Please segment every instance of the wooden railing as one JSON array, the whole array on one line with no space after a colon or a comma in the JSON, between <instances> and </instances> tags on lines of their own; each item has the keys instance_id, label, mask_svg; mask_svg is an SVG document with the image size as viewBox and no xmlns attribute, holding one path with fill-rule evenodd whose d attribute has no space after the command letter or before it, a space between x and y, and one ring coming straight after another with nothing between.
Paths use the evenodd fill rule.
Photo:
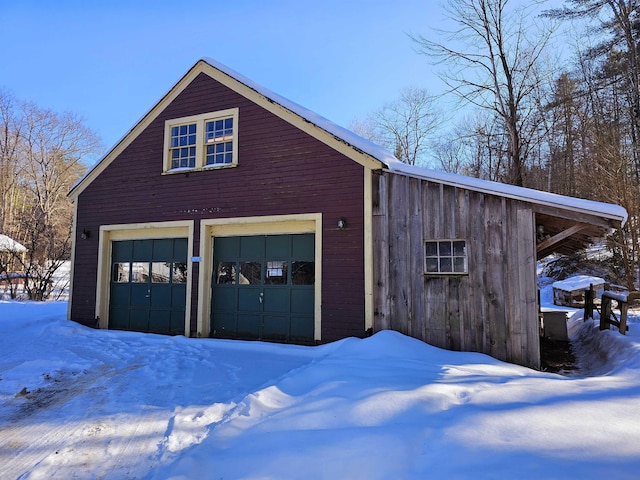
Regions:
<instances>
[{"instance_id":1,"label":"wooden railing","mask_svg":"<svg viewBox=\"0 0 640 480\"><path fill-rule=\"evenodd\" d=\"M616 326L621 334L625 334L628 330L627 319L629 304L640 298L640 292L632 292L627 294L605 291L602 296L602 302L600 316L600 330L607 330L612 325ZM619 318L615 313L613 307L613 302L616 302L617 309L621 312Z\"/></svg>"}]
</instances>

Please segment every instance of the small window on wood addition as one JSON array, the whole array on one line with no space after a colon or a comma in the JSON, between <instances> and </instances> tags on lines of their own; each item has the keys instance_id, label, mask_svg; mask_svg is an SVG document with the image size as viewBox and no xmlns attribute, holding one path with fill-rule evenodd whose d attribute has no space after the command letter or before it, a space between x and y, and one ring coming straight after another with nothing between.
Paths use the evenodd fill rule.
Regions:
<instances>
[{"instance_id":1,"label":"small window on wood addition","mask_svg":"<svg viewBox=\"0 0 640 480\"><path fill-rule=\"evenodd\" d=\"M454 239L452 240L437 240L425 242L425 274L464 274L468 273L468 259L467 244L465 240Z\"/></svg>"},{"instance_id":2,"label":"small window on wood addition","mask_svg":"<svg viewBox=\"0 0 640 480\"><path fill-rule=\"evenodd\" d=\"M193 170L212 169L237 165L238 153L237 139L238 135L238 109L234 108L210 113L168 120L165 123L164 172L171 173L182 172L186 170Z\"/></svg>"}]
</instances>

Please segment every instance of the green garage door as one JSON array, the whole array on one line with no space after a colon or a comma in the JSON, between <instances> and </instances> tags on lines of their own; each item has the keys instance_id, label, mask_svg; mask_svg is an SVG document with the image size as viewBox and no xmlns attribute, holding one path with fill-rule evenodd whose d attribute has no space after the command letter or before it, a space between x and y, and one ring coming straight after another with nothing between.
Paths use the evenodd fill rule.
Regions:
<instances>
[{"instance_id":1,"label":"green garage door","mask_svg":"<svg viewBox=\"0 0 640 480\"><path fill-rule=\"evenodd\" d=\"M294 234L290 235L269 235L214 238L214 263L212 283L211 332L212 337L250 339L300 343L313 343L314 336L315 234Z\"/></svg>"},{"instance_id":2,"label":"green garage door","mask_svg":"<svg viewBox=\"0 0 640 480\"><path fill-rule=\"evenodd\" d=\"M109 328L114 329L171 334L184 334L186 295L187 263L187 238L159 239L116 241L112 242L112 259L109 313Z\"/></svg>"}]
</instances>

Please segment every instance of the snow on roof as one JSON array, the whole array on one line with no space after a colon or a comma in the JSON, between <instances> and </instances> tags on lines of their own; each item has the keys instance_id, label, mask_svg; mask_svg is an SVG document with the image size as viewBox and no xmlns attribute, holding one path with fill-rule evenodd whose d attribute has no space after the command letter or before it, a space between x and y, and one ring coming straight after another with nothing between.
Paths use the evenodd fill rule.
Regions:
<instances>
[{"instance_id":1,"label":"snow on roof","mask_svg":"<svg viewBox=\"0 0 640 480\"><path fill-rule=\"evenodd\" d=\"M619 221L624 225L628 216L626 209L617 205L572 197L491 181L450 173L431 170L421 167L409 165L397 161L389 166L389 170L395 172L450 185L502 196L514 199L601 216Z\"/></svg>"},{"instance_id":2,"label":"snow on roof","mask_svg":"<svg viewBox=\"0 0 640 480\"><path fill-rule=\"evenodd\" d=\"M459 175L436 171L421 167L404 164L386 149L356 134L254 82L241 74L210 58L204 56L201 61L249 88L270 101L288 110L353 148L377 160L390 171L463 188L544 205L607 217L625 223L628 215L625 209L616 205L575 198ZM86 174L71 188L72 193L108 155L108 154L86 172ZM133 130L132 128L116 145L126 138ZM144 117L151 112L153 107Z\"/></svg>"},{"instance_id":3,"label":"snow on roof","mask_svg":"<svg viewBox=\"0 0 640 480\"><path fill-rule=\"evenodd\" d=\"M584 289L588 289L592 285L604 285L605 280L599 277L590 276L584 275L578 275L561 281L557 281L552 284L553 288L565 291L572 291Z\"/></svg>"},{"instance_id":4,"label":"snow on roof","mask_svg":"<svg viewBox=\"0 0 640 480\"><path fill-rule=\"evenodd\" d=\"M0 234L0 251L24 252L28 251L25 247L16 241L5 235Z\"/></svg>"},{"instance_id":5,"label":"snow on roof","mask_svg":"<svg viewBox=\"0 0 640 480\"><path fill-rule=\"evenodd\" d=\"M541 204L599 215L620 221L624 224L627 218L627 211L620 206L570 197L459 175L431 170L423 167L407 165L399 160L390 152L381 146L377 145L309 110L259 85L242 75L212 59L206 57L201 60L250 88L263 96L289 110L355 148L382 162L390 171L408 175L483 192Z\"/></svg>"}]
</instances>

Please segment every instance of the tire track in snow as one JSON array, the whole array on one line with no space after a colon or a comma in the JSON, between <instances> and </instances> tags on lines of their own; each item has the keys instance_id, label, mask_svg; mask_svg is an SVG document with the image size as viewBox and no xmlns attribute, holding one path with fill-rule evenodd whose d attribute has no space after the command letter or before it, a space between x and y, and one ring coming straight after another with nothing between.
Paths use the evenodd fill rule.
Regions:
<instances>
[{"instance_id":1,"label":"tire track in snow","mask_svg":"<svg viewBox=\"0 0 640 480\"><path fill-rule=\"evenodd\" d=\"M119 370L104 368L91 375L61 375L46 386L16 397L10 410L11 418L0 418L0 478L54 478L66 479L74 477L84 478L83 471L93 478L97 470L102 471L104 478L138 478L148 472L148 461L141 465L136 459L149 457L155 451L154 438L161 439L169 414L161 409L151 409L131 415L114 414L106 415L101 411L99 398L108 392L105 385L124 373L140 367L132 366ZM79 417L75 418L64 415L65 422L58 423L56 412L74 400L88 406Z\"/></svg>"}]
</instances>

